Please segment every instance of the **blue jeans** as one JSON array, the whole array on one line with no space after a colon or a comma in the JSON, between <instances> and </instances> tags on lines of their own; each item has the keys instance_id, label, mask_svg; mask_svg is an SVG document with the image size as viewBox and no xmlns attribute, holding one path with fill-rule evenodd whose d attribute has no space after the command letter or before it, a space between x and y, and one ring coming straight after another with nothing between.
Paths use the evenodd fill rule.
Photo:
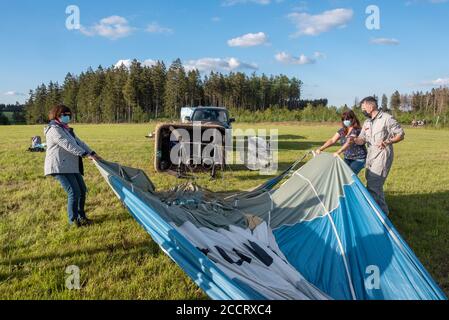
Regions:
<instances>
[{"instance_id":1,"label":"blue jeans","mask_svg":"<svg viewBox=\"0 0 449 320\"><path fill-rule=\"evenodd\" d=\"M357 176L364 167L365 167L366 163L366 159L360 159L354 160L346 159L345 157L345 162L353 171Z\"/></svg>"},{"instance_id":2,"label":"blue jeans","mask_svg":"<svg viewBox=\"0 0 449 320\"><path fill-rule=\"evenodd\" d=\"M72 223L76 220L83 219L87 218L84 209L86 197L87 189L82 175L78 173L79 174L56 174L52 176L59 181L63 188L66 192L68 196L68 211L69 223Z\"/></svg>"}]
</instances>

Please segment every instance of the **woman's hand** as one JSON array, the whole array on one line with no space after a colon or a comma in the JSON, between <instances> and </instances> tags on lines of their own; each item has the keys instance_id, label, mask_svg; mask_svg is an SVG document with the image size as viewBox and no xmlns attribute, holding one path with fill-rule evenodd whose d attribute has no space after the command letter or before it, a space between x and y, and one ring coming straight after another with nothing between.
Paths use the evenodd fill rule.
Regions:
<instances>
[{"instance_id":1,"label":"woman's hand","mask_svg":"<svg viewBox=\"0 0 449 320\"><path fill-rule=\"evenodd\" d=\"M98 161L103 160L100 156L96 154L91 154L93 155L89 155L88 158L93 161Z\"/></svg>"},{"instance_id":2,"label":"woman's hand","mask_svg":"<svg viewBox=\"0 0 449 320\"><path fill-rule=\"evenodd\" d=\"M379 145L378 143L378 147L382 150L386 149L391 143L391 141L389 140L385 140L387 141L382 141Z\"/></svg>"},{"instance_id":3,"label":"woman's hand","mask_svg":"<svg viewBox=\"0 0 449 320\"><path fill-rule=\"evenodd\" d=\"M320 155L322 153L321 149L317 149L316 151L315 149L315 154L318 155Z\"/></svg>"},{"instance_id":4,"label":"woman's hand","mask_svg":"<svg viewBox=\"0 0 449 320\"><path fill-rule=\"evenodd\" d=\"M339 152L335 152L334 154L333 152L333 155L335 158L340 157L340 153Z\"/></svg>"}]
</instances>

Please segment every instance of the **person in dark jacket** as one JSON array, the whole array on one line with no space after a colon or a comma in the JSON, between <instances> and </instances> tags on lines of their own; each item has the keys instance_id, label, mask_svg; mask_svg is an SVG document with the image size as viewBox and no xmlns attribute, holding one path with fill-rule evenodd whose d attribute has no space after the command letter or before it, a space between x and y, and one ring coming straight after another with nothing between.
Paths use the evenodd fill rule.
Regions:
<instances>
[{"instance_id":1,"label":"person in dark jacket","mask_svg":"<svg viewBox=\"0 0 449 320\"><path fill-rule=\"evenodd\" d=\"M58 180L68 195L68 210L69 224L78 226L89 225L93 222L87 218L84 208L85 204L87 189L83 178L84 170L82 158L88 158L91 160L100 160L101 158L85 143L76 136L73 129L69 125L72 118L72 112L67 106L61 105L57 105L50 111L49 116L50 123L44 130L46 137L47 148L45 162L45 175L53 177Z\"/></svg>"}]
</instances>

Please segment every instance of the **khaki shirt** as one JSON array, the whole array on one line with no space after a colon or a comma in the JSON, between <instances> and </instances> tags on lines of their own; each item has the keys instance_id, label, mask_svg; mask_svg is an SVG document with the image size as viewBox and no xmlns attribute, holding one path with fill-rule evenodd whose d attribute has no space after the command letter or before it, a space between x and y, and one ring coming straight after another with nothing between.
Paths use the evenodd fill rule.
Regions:
<instances>
[{"instance_id":1,"label":"khaki shirt","mask_svg":"<svg viewBox=\"0 0 449 320\"><path fill-rule=\"evenodd\" d=\"M362 128L359 138L364 139L367 145L368 152L366 164L366 168L375 174L385 178L387 177L392 164L394 155L393 150L393 145L389 145L383 150L377 146L382 142L392 138L398 135L404 137L405 133L403 129L397 121L389 114L380 111L375 118L366 120Z\"/></svg>"}]
</instances>

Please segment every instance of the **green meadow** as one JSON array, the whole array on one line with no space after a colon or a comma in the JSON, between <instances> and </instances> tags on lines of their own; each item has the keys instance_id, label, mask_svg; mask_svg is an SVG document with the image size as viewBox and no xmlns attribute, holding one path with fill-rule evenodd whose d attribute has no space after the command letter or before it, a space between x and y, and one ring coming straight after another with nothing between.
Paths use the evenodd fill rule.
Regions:
<instances>
[{"instance_id":1,"label":"green meadow","mask_svg":"<svg viewBox=\"0 0 449 320\"><path fill-rule=\"evenodd\" d=\"M0 126L0 299L207 299L205 295L159 248L123 207L99 173L94 165L85 160L85 179L89 190L86 207L89 217L95 221L93 226L79 229L68 227L66 212L66 194L55 180L43 177L44 153L26 153L32 136L39 135L44 138L43 126ZM449 295L449 130L406 128L406 140L395 147L395 162L386 186L386 193L393 223L440 286ZM155 173L153 166L154 153L153 142L144 136L153 131L155 124L137 125L74 125L77 135L107 160L144 169L159 190L165 190L183 182L170 175ZM257 124L237 124L237 128L275 128L279 130L279 169L285 168L308 151L319 146L337 130L337 126L296 123L261 123ZM217 179L212 181L207 174L201 174L195 182L214 191L248 190L264 182L268 178L253 172L236 168L225 172ZM81 290L67 290L65 283L68 275L64 272L70 264L80 267Z\"/></svg>"}]
</instances>

